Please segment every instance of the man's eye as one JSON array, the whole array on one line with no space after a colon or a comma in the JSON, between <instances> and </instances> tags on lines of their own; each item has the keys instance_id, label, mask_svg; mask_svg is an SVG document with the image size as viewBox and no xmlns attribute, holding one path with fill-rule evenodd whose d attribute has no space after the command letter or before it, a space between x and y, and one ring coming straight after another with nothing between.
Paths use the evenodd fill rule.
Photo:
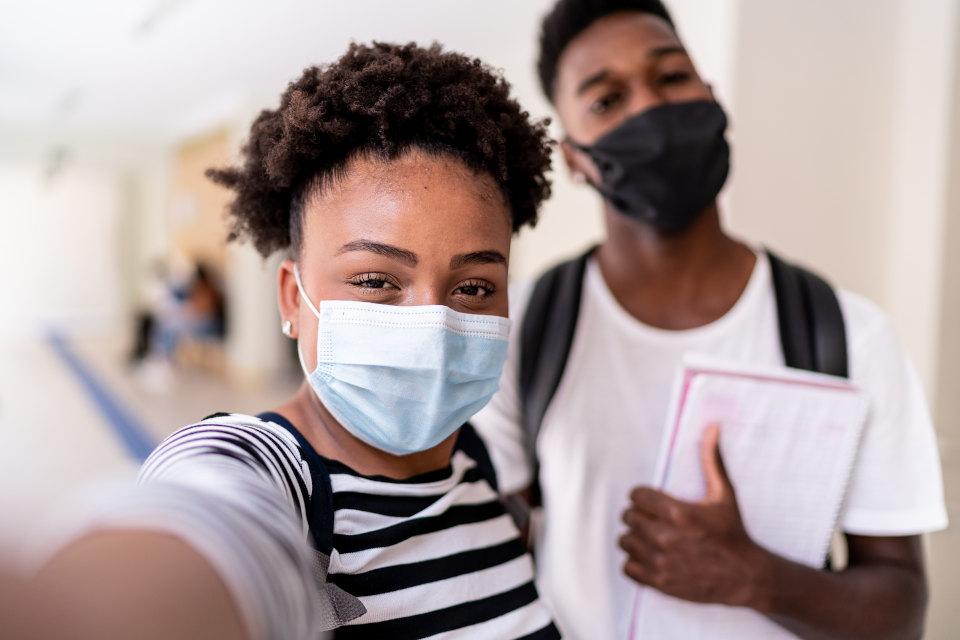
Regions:
<instances>
[{"instance_id":1,"label":"man's eye","mask_svg":"<svg viewBox=\"0 0 960 640\"><path fill-rule=\"evenodd\" d=\"M681 84L690 80L692 76L688 71L676 71L674 72L666 73L661 75L658 80L661 85Z\"/></svg>"},{"instance_id":2,"label":"man's eye","mask_svg":"<svg viewBox=\"0 0 960 640\"><path fill-rule=\"evenodd\" d=\"M602 96L591 104L590 109L592 113L599 114L604 113L617 104L622 99L622 94L618 92L609 93Z\"/></svg>"}]
</instances>

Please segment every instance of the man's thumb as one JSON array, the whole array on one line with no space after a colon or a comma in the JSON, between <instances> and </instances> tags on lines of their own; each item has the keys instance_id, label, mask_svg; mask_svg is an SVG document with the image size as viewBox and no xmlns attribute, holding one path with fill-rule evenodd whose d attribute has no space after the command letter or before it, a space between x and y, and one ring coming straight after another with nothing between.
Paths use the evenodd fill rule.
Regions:
<instances>
[{"instance_id":1,"label":"man's thumb","mask_svg":"<svg viewBox=\"0 0 960 640\"><path fill-rule=\"evenodd\" d=\"M720 433L720 426L712 423L704 432L701 447L701 462L706 484L706 490L705 501L715 502L723 500L732 495L733 490L724 465L719 447Z\"/></svg>"}]
</instances>

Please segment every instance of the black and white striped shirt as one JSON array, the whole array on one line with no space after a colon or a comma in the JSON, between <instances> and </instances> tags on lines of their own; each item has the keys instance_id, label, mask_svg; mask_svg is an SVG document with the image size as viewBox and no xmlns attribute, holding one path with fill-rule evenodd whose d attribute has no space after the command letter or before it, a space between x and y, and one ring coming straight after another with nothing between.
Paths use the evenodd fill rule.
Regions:
<instances>
[{"instance_id":1,"label":"black and white striped shirt","mask_svg":"<svg viewBox=\"0 0 960 640\"><path fill-rule=\"evenodd\" d=\"M314 638L333 628L335 638L555 638L560 637L535 589L533 565L514 525L500 503L476 449L479 440L472 432L462 434L448 468L403 480L363 476L341 463L320 457L293 426L277 413L252 416L219 414L175 432L156 449L141 469L141 488L130 498L137 501L141 519L178 534L200 551L220 573L236 599L254 638ZM129 511L114 509L128 521L137 519Z\"/></svg>"}]
</instances>

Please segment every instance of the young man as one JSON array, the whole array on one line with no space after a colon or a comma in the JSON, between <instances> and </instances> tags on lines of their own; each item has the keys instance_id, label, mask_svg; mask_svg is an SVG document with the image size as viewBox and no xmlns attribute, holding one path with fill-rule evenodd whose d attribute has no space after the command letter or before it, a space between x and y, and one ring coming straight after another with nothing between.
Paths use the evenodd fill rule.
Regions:
<instances>
[{"instance_id":1,"label":"young man","mask_svg":"<svg viewBox=\"0 0 960 640\"><path fill-rule=\"evenodd\" d=\"M947 525L935 437L918 380L880 309L857 295L840 290L837 321L846 333L826 359L838 356L852 381L870 397L870 414L840 521L850 554L847 568L838 572L816 570L773 555L749 539L715 445L704 465L711 489L701 503L682 503L649 488L674 375L685 353L695 352L771 366L787 364L780 322L773 259L724 232L715 201L730 168L725 116L680 41L667 11L658 0L561 0L543 22L539 68L543 88L557 110L564 132L562 152L573 177L600 190L608 239L587 259L579 281L558 280L554 297L582 286L569 350L534 444L528 445L522 374L524 324L545 320L527 316L530 286L511 299L518 322L499 395L473 421L487 440L504 493L539 491L544 509L536 545L541 592L552 605L564 635L576 638L625 638L637 582L685 600L753 608L801 637L862 638L919 637L927 598L920 535ZM553 314L543 327L559 322Z\"/></svg>"}]
</instances>

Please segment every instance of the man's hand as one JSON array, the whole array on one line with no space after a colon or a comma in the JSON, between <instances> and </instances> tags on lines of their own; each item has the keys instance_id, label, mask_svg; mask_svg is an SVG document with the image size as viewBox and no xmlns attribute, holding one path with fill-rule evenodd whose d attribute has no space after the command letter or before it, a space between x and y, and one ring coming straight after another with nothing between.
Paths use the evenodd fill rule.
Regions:
<instances>
[{"instance_id":1,"label":"man's hand","mask_svg":"<svg viewBox=\"0 0 960 640\"><path fill-rule=\"evenodd\" d=\"M629 555L623 570L629 577L664 593L688 601L753 607L758 584L758 571L768 553L750 539L743 526L734 490L725 471L719 448L719 427L711 426L706 430L701 449L701 459L706 481L706 495L700 502L692 503L677 500L660 491L646 487L635 488L630 494L631 504L622 516L629 528L618 543Z\"/></svg>"}]
</instances>

